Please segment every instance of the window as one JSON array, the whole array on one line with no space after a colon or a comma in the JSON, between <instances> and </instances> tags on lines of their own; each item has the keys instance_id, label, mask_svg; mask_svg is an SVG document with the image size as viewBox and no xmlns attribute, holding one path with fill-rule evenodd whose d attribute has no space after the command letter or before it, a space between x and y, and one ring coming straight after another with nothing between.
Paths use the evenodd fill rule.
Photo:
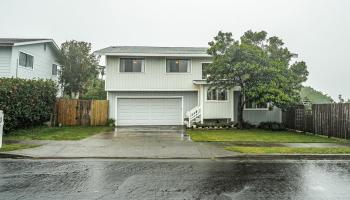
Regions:
<instances>
[{"instance_id":1,"label":"window","mask_svg":"<svg viewBox=\"0 0 350 200\"><path fill-rule=\"evenodd\" d=\"M247 103L246 101L245 108L248 109L266 109L268 108L268 104L266 103L260 103L258 104L254 102L250 101L248 101Z\"/></svg>"},{"instance_id":2,"label":"window","mask_svg":"<svg viewBox=\"0 0 350 200\"><path fill-rule=\"evenodd\" d=\"M202 63L202 79L207 79L209 75L208 72L209 65L212 63Z\"/></svg>"},{"instance_id":3,"label":"window","mask_svg":"<svg viewBox=\"0 0 350 200\"><path fill-rule=\"evenodd\" d=\"M33 63L34 57L28 54L22 53L24 52L20 52L19 55L19 66L20 66L33 69Z\"/></svg>"},{"instance_id":4,"label":"window","mask_svg":"<svg viewBox=\"0 0 350 200\"><path fill-rule=\"evenodd\" d=\"M52 64L52 75L55 75L55 77L58 73L58 66L56 64Z\"/></svg>"},{"instance_id":5,"label":"window","mask_svg":"<svg viewBox=\"0 0 350 200\"><path fill-rule=\"evenodd\" d=\"M120 61L120 72L144 72L144 59L140 58L121 58Z\"/></svg>"},{"instance_id":6,"label":"window","mask_svg":"<svg viewBox=\"0 0 350 200\"><path fill-rule=\"evenodd\" d=\"M228 100L227 94L227 90L219 89L208 89L207 92L207 100L212 101L224 101Z\"/></svg>"},{"instance_id":7,"label":"window","mask_svg":"<svg viewBox=\"0 0 350 200\"><path fill-rule=\"evenodd\" d=\"M190 60L186 59L167 59L166 64L166 72L169 73L189 73L190 71Z\"/></svg>"}]
</instances>

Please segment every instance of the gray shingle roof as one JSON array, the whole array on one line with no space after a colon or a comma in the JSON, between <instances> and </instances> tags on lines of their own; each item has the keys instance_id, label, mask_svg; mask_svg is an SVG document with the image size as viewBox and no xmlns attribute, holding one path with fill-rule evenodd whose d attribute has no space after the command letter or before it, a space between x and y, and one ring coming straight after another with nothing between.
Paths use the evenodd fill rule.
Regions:
<instances>
[{"instance_id":1,"label":"gray shingle roof","mask_svg":"<svg viewBox=\"0 0 350 200\"><path fill-rule=\"evenodd\" d=\"M124 55L131 54L150 55L185 55L204 56L208 56L206 47L164 47L144 46L112 46L94 52L97 54L106 55Z\"/></svg>"},{"instance_id":2,"label":"gray shingle roof","mask_svg":"<svg viewBox=\"0 0 350 200\"><path fill-rule=\"evenodd\" d=\"M29 42L33 42L43 40L51 40L51 39L35 38L0 38L0 44L4 45L8 45L10 46L16 43Z\"/></svg>"}]
</instances>

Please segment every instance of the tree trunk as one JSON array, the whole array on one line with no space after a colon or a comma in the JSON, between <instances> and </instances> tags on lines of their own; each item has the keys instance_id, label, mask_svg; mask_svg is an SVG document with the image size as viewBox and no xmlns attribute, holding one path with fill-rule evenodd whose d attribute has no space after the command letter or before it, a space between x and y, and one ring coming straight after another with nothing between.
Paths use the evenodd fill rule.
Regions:
<instances>
[{"instance_id":1,"label":"tree trunk","mask_svg":"<svg viewBox=\"0 0 350 200\"><path fill-rule=\"evenodd\" d=\"M79 92L71 92L71 98L74 99L79 99Z\"/></svg>"},{"instance_id":2,"label":"tree trunk","mask_svg":"<svg viewBox=\"0 0 350 200\"><path fill-rule=\"evenodd\" d=\"M241 92L239 92L238 105L237 121L237 127L238 129L242 129L244 128L243 125L244 121L243 118L244 102L243 104L244 99L243 101L243 96Z\"/></svg>"}]
</instances>

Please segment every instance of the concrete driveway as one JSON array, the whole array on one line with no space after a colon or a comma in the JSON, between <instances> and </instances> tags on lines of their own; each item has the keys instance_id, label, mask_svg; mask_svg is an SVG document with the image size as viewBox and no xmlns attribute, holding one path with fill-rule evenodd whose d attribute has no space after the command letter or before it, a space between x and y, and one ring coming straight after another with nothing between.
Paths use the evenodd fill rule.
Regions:
<instances>
[{"instance_id":1,"label":"concrete driveway","mask_svg":"<svg viewBox=\"0 0 350 200\"><path fill-rule=\"evenodd\" d=\"M131 127L118 127L112 132L98 134L88 138L78 141L42 141L45 145L35 148L9 152L16 154L40 158L48 157L57 158L63 157L80 158L88 157L92 158L96 157L105 158L204 158L223 157L237 155L237 153L224 150L221 146L215 143L204 143L192 142L188 135L187 137L184 127L179 126L135 126Z\"/></svg>"}]
</instances>

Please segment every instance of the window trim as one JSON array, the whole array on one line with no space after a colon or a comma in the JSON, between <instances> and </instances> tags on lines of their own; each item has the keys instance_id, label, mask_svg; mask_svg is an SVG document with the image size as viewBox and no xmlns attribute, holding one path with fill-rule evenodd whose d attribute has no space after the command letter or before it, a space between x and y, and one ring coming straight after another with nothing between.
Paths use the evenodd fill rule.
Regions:
<instances>
[{"instance_id":1,"label":"window trim","mask_svg":"<svg viewBox=\"0 0 350 200\"><path fill-rule=\"evenodd\" d=\"M58 74L54 75L52 73L52 67L51 70L51 76L53 76L57 77L59 75L58 71L59 73L59 67L58 63L54 63L56 62L52 63L52 65L50 66L56 65L57 67L56 71L57 73Z\"/></svg>"},{"instance_id":2,"label":"window trim","mask_svg":"<svg viewBox=\"0 0 350 200\"><path fill-rule=\"evenodd\" d=\"M205 94L205 102L212 103L225 103L229 102L229 92L230 90L225 89L226 93L226 95L227 99L225 100L218 100L218 91L217 94L217 99L215 100L208 100L208 92L209 88L208 88L204 91L206 91ZM213 90L218 90L216 89L215 89Z\"/></svg>"},{"instance_id":3,"label":"window trim","mask_svg":"<svg viewBox=\"0 0 350 200\"><path fill-rule=\"evenodd\" d=\"M202 80L206 80L208 79L203 79L203 64L212 64L213 62L208 61L206 62L201 62L201 76Z\"/></svg>"},{"instance_id":4,"label":"window trim","mask_svg":"<svg viewBox=\"0 0 350 200\"><path fill-rule=\"evenodd\" d=\"M23 69L30 70L34 70L34 59L35 61L34 57L35 59L34 55L27 53L23 51L17 51L19 52L18 55L18 67ZM31 68L24 66L20 65L20 60L19 62L20 57L20 53L26 54L32 56L33 58L33 64L32 68Z\"/></svg>"},{"instance_id":5,"label":"window trim","mask_svg":"<svg viewBox=\"0 0 350 200\"><path fill-rule=\"evenodd\" d=\"M117 73L126 74L141 74L146 72L146 58L142 57L120 57L119 59L119 63ZM143 72L141 69L141 72L122 72L120 71L121 67L121 59L142 59L144 61L143 64Z\"/></svg>"},{"instance_id":6,"label":"window trim","mask_svg":"<svg viewBox=\"0 0 350 200\"><path fill-rule=\"evenodd\" d=\"M245 103L244 105L244 110L246 110L250 111L248 110L253 111L268 111L270 106L270 103L267 102L266 105L268 106L265 108L256 108L258 107L254 108L247 108Z\"/></svg>"},{"instance_id":7,"label":"window trim","mask_svg":"<svg viewBox=\"0 0 350 200\"><path fill-rule=\"evenodd\" d=\"M192 59L190 58L165 58L165 74L168 75L181 75L181 74L185 75L185 74L187 75L192 74ZM189 62L189 72L167 72L167 60L188 60Z\"/></svg>"}]
</instances>

